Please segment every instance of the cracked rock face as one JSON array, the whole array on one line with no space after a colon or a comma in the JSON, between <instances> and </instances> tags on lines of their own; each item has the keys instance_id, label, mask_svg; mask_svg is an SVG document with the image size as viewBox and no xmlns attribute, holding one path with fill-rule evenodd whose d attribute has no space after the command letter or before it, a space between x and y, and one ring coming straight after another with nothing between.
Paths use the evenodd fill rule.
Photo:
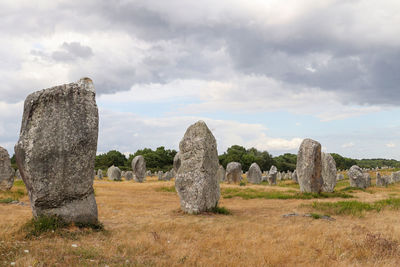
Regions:
<instances>
[{"instance_id":1,"label":"cracked rock face","mask_svg":"<svg viewBox=\"0 0 400 267\"><path fill-rule=\"evenodd\" d=\"M216 140L207 126L202 120L189 127L179 145L179 150L180 166L177 173L175 183L175 187L180 199L181 209L185 212L193 214L209 210L217 206L220 196L220 187L217 178L217 172L219 165Z\"/></svg>"},{"instance_id":2,"label":"cracked rock face","mask_svg":"<svg viewBox=\"0 0 400 267\"><path fill-rule=\"evenodd\" d=\"M323 184L322 191L325 192L333 192L336 185L337 179L337 175L336 163L333 158L329 153L325 153L323 151L321 156L322 164L322 172Z\"/></svg>"},{"instance_id":3,"label":"cracked rock face","mask_svg":"<svg viewBox=\"0 0 400 267\"><path fill-rule=\"evenodd\" d=\"M296 169L298 181L300 188L301 192L320 193L322 189L323 183L322 172L321 149L321 144L318 142L311 139L304 139L300 146L298 153Z\"/></svg>"},{"instance_id":4,"label":"cracked rock face","mask_svg":"<svg viewBox=\"0 0 400 267\"><path fill-rule=\"evenodd\" d=\"M14 174L15 174L14 170L11 166L11 161L8 153L7 150L2 147L0 147L0 190L9 190L12 188L14 181Z\"/></svg>"},{"instance_id":5,"label":"cracked rock face","mask_svg":"<svg viewBox=\"0 0 400 267\"><path fill-rule=\"evenodd\" d=\"M45 215L57 215L67 222L96 223L98 219L97 207L94 195L93 184L93 172L97 148L98 130L98 111L95 99L95 93L92 81L88 78L84 78L77 82L46 89L33 93L26 98L19 140L15 147L16 160L22 178L28 190L34 217Z\"/></svg>"},{"instance_id":6,"label":"cracked rock face","mask_svg":"<svg viewBox=\"0 0 400 267\"><path fill-rule=\"evenodd\" d=\"M252 163L250 167L247 175L247 179L249 183L258 184L260 184L262 179L262 173L260 168L257 163Z\"/></svg>"},{"instance_id":7,"label":"cracked rock face","mask_svg":"<svg viewBox=\"0 0 400 267\"><path fill-rule=\"evenodd\" d=\"M139 183L143 182L146 176L146 163L144 157L140 155L137 155L132 161L132 168L135 182L141 182Z\"/></svg>"}]
</instances>

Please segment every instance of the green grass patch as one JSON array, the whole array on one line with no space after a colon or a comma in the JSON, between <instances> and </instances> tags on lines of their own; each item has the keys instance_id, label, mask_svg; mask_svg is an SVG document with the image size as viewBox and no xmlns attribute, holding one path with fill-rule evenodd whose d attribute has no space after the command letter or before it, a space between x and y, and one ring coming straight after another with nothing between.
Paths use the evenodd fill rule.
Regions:
<instances>
[{"instance_id":1,"label":"green grass patch","mask_svg":"<svg viewBox=\"0 0 400 267\"><path fill-rule=\"evenodd\" d=\"M230 215L231 213L227 208L223 207L220 207L218 206L210 210L210 212L218 214L226 215Z\"/></svg>"},{"instance_id":2,"label":"green grass patch","mask_svg":"<svg viewBox=\"0 0 400 267\"><path fill-rule=\"evenodd\" d=\"M5 199L0 199L0 203L7 204L11 203L11 202L15 200L12 198L3 198Z\"/></svg>"},{"instance_id":3,"label":"green grass patch","mask_svg":"<svg viewBox=\"0 0 400 267\"><path fill-rule=\"evenodd\" d=\"M267 199L302 199L325 198L352 198L353 196L342 192L326 193L319 193L321 194L313 193L302 193L294 191L287 191L283 192L277 191L264 191L248 188L244 189L236 188L225 188L221 190L223 198L229 199L235 197L240 197L247 200L250 199L262 198Z\"/></svg>"},{"instance_id":4,"label":"green grass patch","mask_svg":"<svg viewBox=\"0 0 400 267\"><path fill-rule=\"evenodd\" d=\"M100 231L104 230L104 226L100 223L95 224L73 223L67 223L60 218L56 216L41 216L37 218L33 218L25 224L21 229L26 232L26 237L33 237L31 236L37 237L44 233L49 232L54 232L74 225L80 228L88 228L92 229L96 231Z\"/></svg>"},{"instance_id":5,"label":"green grass patch","mask_svg":"<svg viewBox=\"0 0 400 267\"><path fill-rule=\"evenodd\" d=\"M294 182L287 183L282 181L277 184L279 185L277 186L282 187L297 188L298 189L300 188L299 184L298 184Z\"/></svg>"},{"instance_id":6,"label":"green grass patch","mask_svg":"<svg viewBox=\"0 0 400 267\"><path fill-rule=\"evenodd\" d=\"M19 187L25 187L25 185L23 181L24 180L14 180L14 186Z\"/></svg>"},{"instance_id":7,"label":"green grass patch","mask_svg":"<svg viewBox=\"0 0 400 267\"><path fill-rule=\"evenodd\" d=\"M175 186L165 186L157 188L156 187L156 191L161 192L172 192L176 193L176 191Z\"/></svg>"},{"instance_id":8,"label":"green grass patch","mask_svg":"<svg viewBox=\"0 0 400 267\"><path fill-rule=\"evenodd\" d=\"M17 201L19 201L20 198L26 195L26 193L23 189L19 189L15 190L14 187L12 190L4 191L0 191L0 199L4 199L2 200L6 201L6 199L13 199L9 202L16 200ZM1 203L7 203L5 202L0 202Z\"/></svg>"},{"instance_id":9,"label":"green grass patch","mask_svg":"<svg viewBox=\"0 0 400 267\"><path fill-rule=\"evenodd\" d=\"M330 215L344 215L363 216L365 212L372 211L379 212L386 208L396 209L396 210L400 208L400 198L390 198L388 199L382 200L370 203L366 202L352 201L326 202L312 202L311 207L314 209L326 213ZM309 207L310 205L304 205Z\"/></svg>"}]
</instances>

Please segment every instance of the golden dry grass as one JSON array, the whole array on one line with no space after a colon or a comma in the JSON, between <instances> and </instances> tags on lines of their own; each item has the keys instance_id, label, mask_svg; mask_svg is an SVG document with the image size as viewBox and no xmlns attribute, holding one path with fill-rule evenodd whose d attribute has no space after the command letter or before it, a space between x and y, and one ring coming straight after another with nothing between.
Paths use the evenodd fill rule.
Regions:
<instances>
[{"instance_id":1,"label":"golden dry grass","mask_svg":"<svg viewBox=\"0 0 400 267\"><path fill-rule=\"evenodd\" d=\"M307 217L297 217L283 218L282 215L294 212L303 214L313 211L309 208L301 206L316 201L343 201L344 199L299 200L295 199L283 200L254 199L246 200L238 197L227 199L221 198L220 205L230 210L232 215L203 214L199 215L187 215L179 212L179 199L175 192L161 192L157 189L164 186L173 186L174 182L158 182L154 176L141 184L131 181L127 182L95 181L96 198L98 205L100 221L104 224L106 231L98 232L71 227L64 231L45 234L37 238L26 238L21 228L32 217L30 207L11 204L0 204L0 266L10 266L10 262L15 262L17 266L213 266L400 266L400 211L387 210L367 213L364 217L342 216L334 216L335 221L317 220ZM352 193L360 201L373 201L386 198L399 192L400 184L385 188L371 188L369 192L359 191ZM259 185L248 185L244 188L254 188L258 190L298 190L291 187L286 187ZM221 184L221 188L234 187L243 188L236 185ZM24 196L19 200L29 204L28 196Z\"/></svg>"}]
</instances>

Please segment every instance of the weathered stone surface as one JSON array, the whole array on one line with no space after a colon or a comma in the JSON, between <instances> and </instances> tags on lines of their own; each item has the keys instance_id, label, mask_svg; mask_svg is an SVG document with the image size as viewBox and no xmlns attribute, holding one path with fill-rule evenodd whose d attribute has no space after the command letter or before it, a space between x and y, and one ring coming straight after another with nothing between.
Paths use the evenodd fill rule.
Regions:
<instances>
[{"instance_id":1,"label":"weathered stone surface","mask_svg":"<svg viewBox=\"0 0 400 267\"><path fill-rule=\"evenodd\" d=\"M226 169L226 181L229 183L238 183L241 181L242 177L241 178L242 172L242 167L240 163L236 162L229 162Z\"/></svg>"},{"instance_id":2,"label":"weathered stone surface","mask_svg":"<svg viewBox=\"0 0 400 267\"><path fill-rule=\"evenodd\" d=\"M322 174L323 182L322 191L325 192L333 192L336 185L337 180L336 173L337 175L336 163L332 156L328 153L326 153L322 152L321 156L322 164Z\"/></svg>"},{"instance_id":3,"label":"weathered stone surface","mask_svg":"<svg viewBox=\"0 0 400 267\"><path fill-rule=\"evenodd\" d=\"M368 183L367 178L369 177L364 176L362 169L358 166L357 165L353 165L349 170L348 173L350 184L351 187L364 188L364 189L368 187Z\"/></svg>"},{"instance_id":4,"label":"weathered stone surface","mask_svg":"<svg viewBox=\"0 0 400 267\"><path fill-rule=\"evenodd\" d=\"M276 166L272 165L269 171L267 178L268 183L271 185L276 185L277 181L278 170L277 170Z\"/></svg>"},{"instance_id":5,"label":"weathered stone surface","mask_svg":"<svg viewBox=\"0 0 400 267\"><path fill-rule=\"evenodd\" d=\"M173 170L169 170L171 171L167 171L164 175L163 173L162 180L166 181L170 181L173 177L174 179L174 175Z\"/></svg>"},{"instance_id":6,"label":"weathered stone surface","mask_svg":"<svg viewBox=\"0 0 400 267\"><path fill-rule=\"evenodd\" d=\"M125 175L126 171L121 171L121 178L125 178Z\"/></svg>"},{"instance_id":7,"label":"weathered stone surface","mask_svg":"<svg viewBox=\"0 0 400 267\"><path fill-rule=\"evenodd\" d=\"M146 163L144 157L140 155L137 155L132 161L132 168L134 176L134 180L137 182L142 182L145 180L146 174Z\"/></svg>"},{"instance_id":8,"label":"weathered stone surface","mask_svg":"<svg viewBox=\"0 0 400 267\"><path fill-rule=\"evenodd\" d=\"M340 173L338 174L337 175L337 181L342 180L344 179L344 175Z\"/></svg>"},{"instance_id":9,"label":"weathered stone surface","mask_svg":"<svg viewBox=\"0 0 400 267\"><path fill-rule=\"evenodd\" d=\"M297 172L295 169L294 172L293 172L291 177L292 181L296 182L297 184L298 182Z\"/></svg>"},{"instance_id":10,"label":"weathered stone surface","mask_svg":"<svg viewBox=\"0 0 400 267\"><path fill-rule=\"evenodd\" d=\"M98 169L97 174L98 179L103 179L103 173L101 169Z\"/></svg>"},{"instance_id":11,"label":"weathered stone surface","mask_svg":"<svg viewBox=\"0 0 400 267\"><path fill-rule=\"evenodd\" d=\"M367 172L362 174L364 175L363 176L366 183L366 186L369 187L371 186L371 177L369 173Z\"/></svg>"},{"instance_id":12,"label":"weathered stone surface","mask_svg":"<svg viewBox=\"0 0 400 267\"><path fill-rule=\"evenodd\" d=\"M122 174L121 170L113 165L112 166L108 168L107 172L107 176L109 180L116 181L121 181L122 179Z\"/></svg>"},{"instance_id":13,"label":"weathered stone surface","mask_svg":"<svg viewBox=\"0 0 400 267\"><path fill-rule=\"evenodd\" d=\"M390 177L391 177L391 183L396 183L400 181L400 171L396 172L393 172Z\"/></svg>"},{"instance_id":14,"label":"weathered stone surface","mask_svg":"<svg viewBox=\"0 0 400 267\"><path fill-rule=\"evenodd\" d=\"M383 176L383 178L379 172L377 172L376 175L376 186L379 187L385 187L387 186L389 181L388 178L390 177L386 176Z\"/></svg>"},{"instance_id":15,"label":"weathered stone surface","mask_svg":"<svg viewBox=\"0 0 400 267\"><path fill-rule=\"evenodd\" d=\"M300 146L298 153L296 169L301 192L310 192L317 193L321 192L323 183L322 173L321 150L321 144L318 142L311 139L304 139Z\"/></svg>"},{"instance_id":16,"label":"weathered stone surface","mask_svg":"<svg viewBox=\"0 0 400 267\"><path fill-rule=\"evenodd\" d=\"M157 176L158 176L158 180L161 181L163 180L163 174L164 176L163 171L158 171Z\"/></svg>"},{"instance_id":17,"label":"weathered stone surface","mask_svg":"<svg viewBox=\"0 0 400 267\"><path fill-rule=\"evenodd\" d=\"M175 187L180 198L181 208L184 211L191 214L206 211L216 207L220 197L220 190L219 183L216 176L219 165L216 140L207 126L202 120L189 127L179 145L179 149L181 164L178 170L175 182Z\"/></svg>"},{"instance_id":18,"label":"weathered stone surface","mask_svg":"<svg viewBox=\"0 0 400 267\"><path fill-rule=\"evenodd\" d=\"M225 179L226 173L224 167L221 165L219 165L219 167L217 171L217 179L219 182L223 182Z\"/></svg>"},{"instance_id":19,"label":"weathered stone surface","mask_svg":"<svg viewBox=\"0 0 400 267\"><path fill-rule=\"evenodd\" d=\"M34 217L45 215L56 215L68 222L96 223L98 218L97 207L94 195L93 184L93 171L97 147L98 129L98 111L95 99L95 91L92 81L88 78L84 78L77 82L39 91L29 95L25 101L21 130L19 140L15 147L16 161L22 177L28 191Z\"/></svg>"},{"instance_id":20,"label":"weathered stone surface","mask_svg":"<svg viewBox=\"0 0 400 267\"><path fill-rule=\"evenodd\" d=\"M281 172L277 172L277 180L280 181L282 180L282 173Z\"/></svg>"},{"instance_id":21,"label":"weathered stone surface","mask_svg":"<svg viewBox=\"0 0 400 267\"><path fill-rule=\"evenodd\" d=\"M125 179L128 181L132 180L134 177L134 175L132 171L126 171L125 174Z\"/></svg>"},{"instance_id":22,"label":"weathered stone surface","mask_svg":"<svg viewBox=\"0 0 400 267\"><path fill-rule=\"evenodd\" d=\"M181 164L180 154L179 152L174 156L173 163L173 168L175 172L176 173L177 173L179 168L180 168Z\"/></svg>"},{"instance_id":23,"label":"weathered stone surface","mask_svg":"<svg viewBox=\"0 0 400 267\"><path fill-rule=\"evenodd\" d=\"M260 168L257 163L252 163L250 167L247 175L247 179L249 183L258 184L260 184L262 180L262 173Z\"/></svg>"},{"instance_id":24,"label":"weathered stone surface","mask_svg":"<svg viewBox=\"0 0 400 267\"><path fill-rule=\"evenodd\" d=\"M146 171L146 176L147 176L151 177L152 175L152 174L151 170L147 170L149 171Z\"/></svg>"},{"instance_id":25,"label":"weathered stone surface","mask_svg":"<svg viewBox=\"0 0 400 267\"><path fill-rule=\"evenodd\" d=\"M15 179L18 180L22 180L22 178L19 170L17 169L15 173Z\"/></svg>"},{"instance_id":26,"label":"weathered stone surface","mask_svg":"<svg viewBox=\"0 0 400 267\"><path fill-rule=\"evenodd\" d=\"M0 190L9 190L12 188L14 181L14 174L15 174L14 170L11 166L11 161L8 153L6 149L2 147L0 147Z\"/></svg>"}]
</instances>

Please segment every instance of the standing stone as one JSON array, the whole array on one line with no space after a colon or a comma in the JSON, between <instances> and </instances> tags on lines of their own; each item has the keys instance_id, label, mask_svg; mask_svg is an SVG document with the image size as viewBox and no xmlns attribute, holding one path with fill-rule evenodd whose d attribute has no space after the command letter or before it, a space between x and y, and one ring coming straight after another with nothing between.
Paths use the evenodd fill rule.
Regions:
<instances>
[{"instance_id":1,"label":"standing stone","mask_svg":"<svg viewBox=\"0 0 400 267\"><path fill-rule=\"evenodd\" d=\"M177 173L179 168L180 168L181 162L180 158L180 154L179 152L174 156L173 163L173 168L175 172L176 173Z\"/></svg>"},{"instance_id":2,"label":"standing stone","mask_svg":"<svg viewBox=\"0 0 400 267\"><path fill-rule=\"evenodd\" d=\"M170 181L173 177L174 178L173 170L169 170L171 171L167 171L162 177L162 180L166 181Z\"/></svg>"},{"instance_id":3,"label":"standing stone","mask_svg":"<svg viewBox=\"0 0 400 267\"><path fill-rule=\"evenodd\" d=\"M280 181L282 180L282 176L281 172L277 172L277 180Z\"/></svg>"},{"instance_id":4,"label":"standing stone","mask_svg":"<svg viewBox=\"0 0 400 267\"><path fill-rule=\"evenodd\" d=\"M132 168L134 176L134 180L137 182L143 182L146 175L146 163L144 157L140 155L137 155L132 161Z\"/></svg>"},{"instance_id":5,"label":"standing stone","mask_svg":"<svg viewBox=\"0 0 400 267\"><path fill-rule=\"evenodd\" d=\"M108 168L107 172L107 176L109 180L116 181L121 181L122 175L120 174L122 174L121 170L113 165L112 166Z\"/></svg>"},{"instance_id":6,"label":"standing stone","mask_svg":"<svg viewBox=\"0 0 400 267\"><path fill-rule=\"evenodd\" d=\"M125 178L126 171L121 171L121 178Z\"/></svg>"},{"instance_id":7,"label":"standing stone","mask_svg":"<svg viewBox=\"0 0 400 267\"><path fill-rule=\"evenodd\" d=\"M242 167L240 163L236 162L229 162L226 169L226 181L229 183L238 183L241 181L242 177L241 178L242 172Z\"/></svg>"},{"instance_id":8,"label":"standing stone","mask_svg":"<svg viewBox=\"0 0 400 267\"><path fill-rule=\"evenodd\" d=\"M184 212L192 214L210 210L217 206L220 196L220 187L216 176L219 164L216 141L212 133L203 121L199 121L189 127L179 145L180 153L179 157L181 162L175 182L175 187L180 198L181 208Z\"/></svg>"},{"instance_id":9,"label":"standing stone","mask_svg":"<svg viewBox=\"0 0 400 267\"><path fill-rule=\"evenodd\" d=\"M7 150L2 147L0 147L0 190L9 190L12 188L14 181L14 170L11 166L11 161L8 153Z\"/></svg>"},{"instance_id":10,"label":"standing stone","mask_svg":"<svg viewBox=\"0 0 400 267\"><path fill-rule=\"evenodd\" d=\"M340 173L338 174L337 175L337 181L343 180L344 179L344 175Z\"/></svg>"},{"instance_id":11,"label":"standing stone","mask_svg":"<svg viewBox=\"0 0 400 267\"><path fill-rule=\"evenodd\" d=\"M322 191L325 192L333 192L336 185L337 179L336 175L337 171L336 167L336 163L332 156L328 153L326 153L322 152L321 158L322 162L322 174L323 182Z\"/></svg>"},{"instance_id":12,"label":"standing stone","mask_svg":"<svg viewBox=\"0 0 400 267\"><path fill-rule=\"evenodd\" d=\"M321 150L321 144L318 142L311 139L304 139L299 148L296 167L298 180L300 187L300 192L305 192L320 193L322 189L323 182L322 173Z\"/></svg>"},{"instance_id":13,"label":"standing stone","mask_svg":"<svg viewBox=\"0 0 400 267\"><path fill-rule=\"evenodd\" d=\"M359 166L355 165L354 165L349 169L348 174L351 188L352 187L362 188L364 189L368 187L368 181L365 179L368 177L364 176L362 169Z\"/></svg>"},{"instance_id":14,"label":"standing stone","mask_svg":"<svg viewBox=\"0 0 400 267\"><path fill-rule=\"evenodd\" d=\"M92 81L88 78L84 78L77 82L54 87L33 93L25 100L23 117L19 140L15 147L16 161L22 177L28 191L34 217L45 215L55 215L67 222L92 223L97 223L98 215L93 186L93 172L97 148L98 130L98 111L95 99L95 91Z\"/></svg>"},{"instance_id":15,"label":"standing stone","mask_svg":"<svg viewBox=\"0 0 400 267\"><path fill-rule=\"evenodd\" d=\"M252 163L250 167L247 175L247 179L249 183L258 184L260 184L262 179L262 173L260 168L257 163Z\"/></svg>"},{"instance_id":16,"label":"standing stone","mask_svg":"<svg viewBox=\"0 0 400 267\"><path fill-rule=\"evenodd\" d=\"M221 165L219 165L219 166L216 176L217 174L217 178L218 182L222 182L226 179L225 178L226 173L224 167Z\"/></svg>"},{"instance_id":17,"label":"standing stone","mask_svg":"<svg viewBox=\"0 0 400 267\"><path fill-rule=\"evenodd\" d=\"M296 182L297 184L298 182L297 172L295 169L294 172L293 172L291 177L292 181Z\"/></svg>"},{"instance_id":18,"label":"standing stone","mask_svg":"<svg viewBox=\"0 0 400 267\"><path fill-rule=\"evenodd\" d=\"M17 169L15 173L15 176L16 180L22 180L22 179L19 169Z\"/></svg>"},{"instance_id":19,"label":"standing stone","mask_svg":"<svg viewBox=\"0 0 400 267\"><path fill-rule=\"evenodd\" d=\"M158 171L157 176L158 176L158 180L161 181L163 180L163 171Z\"/></svg>"},{"instance_id":20,"label":"standing stone","mask_svg":"<svg viewBox=\"0 0 400 267\"><path fill-rule=\"evenodd\" d=\"M101 169L98 169L97 174L98 179L101 179L99 180L103 179L103 173Z\"/></svg>"},{"instance_id":21,"label":"standing stone","mask_svg":"<svg viewBox=\"0 0 400 267\"><path fill-rule=\"evenodd\" d=\"M376 174L376 186L379 187L386 187L388 184L387 176L381 177L381 175L378 171Z\"/></svg>"},{"instance_id":22,"label":"standing stone","mask_svg":"<svg viewBox=\"0 0 400 267\"><path fill-rule=\"evenodd\" d=\"M371 186L371 177L369 173L367 172L362 174L364 175L363 176L366 183L366 186L369 187Z\"/></svg>"},{"instance_id":23,"label":"standing stone","mask_svg":"<svg viewBox=\"0 0 400 267\"><path fill-rule=\"evenodd\" d=\"M152 174L151 170L147 170L149 171L146 171L146 176L147 176L151 177L152 175Z\"/></svg>"},{"instance_id":24,"label":"standing stone","mask_svg":"<svg viewBox=\"0 0 400 267\"><path fill-rule=\"evenodd\" d=\"M277 183L277 178L278 172L276 166L272 165L269 171L269 173L267 177L267 182L268 180L269 185L276 185Z\"/></svg>"},{"instance_id":25,"label":"standing stone","mask_svg":"<svg viewBox=\"0 0 400 267\"><path fill-rule=\"evenodd\" d=\"M131 171L126 171L125 174L125 179L128 181L132 180L134 177L133 172Z\"/></svg>"},{"instance_id":26,"label":"standing stone","mask_svg":"<svg viewBox=\"0 0 400 267\"><path fill-rule=\"evenodd\" d=\"M391 183L396 183L400 181L400 171L396 172L393 172L391 175Z\"/></svg>"}]
</instances>

